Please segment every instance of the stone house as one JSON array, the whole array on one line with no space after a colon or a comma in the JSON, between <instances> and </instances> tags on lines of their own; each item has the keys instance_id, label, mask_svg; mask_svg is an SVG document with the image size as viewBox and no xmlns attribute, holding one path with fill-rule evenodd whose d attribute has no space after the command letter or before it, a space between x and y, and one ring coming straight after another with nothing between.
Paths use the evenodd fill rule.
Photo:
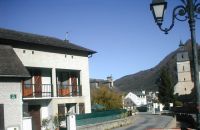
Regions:
<instances>
[{"instance_id":1,"label":"stone house","mask_svg":"<svg viewBox=\"0 0 200 130\"><path fill-rule=\"evenodd\" d=\"M108 76L107 79L90 79L90 87L94 88L98 88L102 86L105 86L112 89L114 86L113 80L112 76Z\"/></svg>"}]
</instances>

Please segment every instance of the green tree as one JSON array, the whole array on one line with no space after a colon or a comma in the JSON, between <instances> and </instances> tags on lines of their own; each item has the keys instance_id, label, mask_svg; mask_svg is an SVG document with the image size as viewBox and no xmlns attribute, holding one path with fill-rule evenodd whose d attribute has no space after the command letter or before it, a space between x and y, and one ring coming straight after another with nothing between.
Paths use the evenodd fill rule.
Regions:
<instances>
[{"instance_id":1,"label":"green tree","mask_svg":"<svg viewBox=\"0 0 200 130\"><path fill-rule=\"evenodd\" d=\"M164 69L161 69L160 78L158 85L159 91L158 98L160 102L166 105L167 105L171 102L174 102L174 86L173 86L171 78L169 72L166 68L162 68Z\"/></svg>"}]
</instances>

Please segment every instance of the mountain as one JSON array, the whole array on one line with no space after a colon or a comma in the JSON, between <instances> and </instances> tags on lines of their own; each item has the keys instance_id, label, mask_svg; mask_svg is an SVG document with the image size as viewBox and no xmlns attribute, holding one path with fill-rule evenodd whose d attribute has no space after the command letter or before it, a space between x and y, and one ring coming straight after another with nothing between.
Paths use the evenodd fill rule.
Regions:
<instances>
[{"instance_id":1,"label":"mountain","mask_svg":"<svg viewBox=\"0 0 200 130\"><path fill-rule=\"evenodd\" d=\"M135 74L128 75L114 81L114 85L116 90L118 91L125 92L136 91L141 90L152 91L156 91L158 90L157 81L159 80L159 76L160 70L164 67L166 67L168 70L171 76L172 82L175 85L177 82L177 76L176 71L177 73L176 62L176 55L178 51L178 49L176 49L176 50L172 52L163 59L159 64L152 68L147 70L141 71ZM189 52L189 56L191 60L191 43L189 39L184 45L185 45L185 50Z\"/></svg>"}]
</instances>

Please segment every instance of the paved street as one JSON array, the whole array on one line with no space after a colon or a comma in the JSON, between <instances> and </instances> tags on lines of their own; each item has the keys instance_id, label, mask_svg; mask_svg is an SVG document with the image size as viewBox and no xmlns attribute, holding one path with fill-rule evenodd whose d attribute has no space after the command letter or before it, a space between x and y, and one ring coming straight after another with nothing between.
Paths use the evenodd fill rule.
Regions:
<instances>
[{"instance_id":1,"label":"paved street","mask_svg":"<svg viewBox=\"0 0 200 130\"><path fill-rule=\"evenodd\" d=\"M136 120L133 124L126 126L114 129L112 130L147 130L149 128L165 128L165 127L172 119L173 118L169 116L153 115L147 115L141 114L143 115L136 115Z\"/></svg>"}]
</instances>

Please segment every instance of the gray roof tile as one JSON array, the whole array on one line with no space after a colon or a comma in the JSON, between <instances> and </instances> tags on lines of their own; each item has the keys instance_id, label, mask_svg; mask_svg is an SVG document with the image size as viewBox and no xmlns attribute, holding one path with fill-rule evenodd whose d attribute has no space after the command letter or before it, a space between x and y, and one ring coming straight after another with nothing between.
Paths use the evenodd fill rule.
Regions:
<instances>
[{"instance_id":1,"label":"gray roof tile","mask_svg":"<svg viewBox=\"0 0 200 130\"><path fill-rule=\"evenodd\" d=\"M78 45L76 45L67 41L52 37L39 35L35 34L28 33L22 32L6 29L4 29L0 28L0 38L3 39L18 41L20 41L26 43L34 44L39 45L43 45L55 47L68 49L71 50L86 52L88 54L92 54L96 53L95 51L82 47Z\"/></svg>"},{"instance_id":2,"label":"gray roof tile","mask_svg":"<svg viewBox=\"0 0 200 130\"><path fill-rule=\"evenodd\" d=\"M16 54L11 46L5 45L0 45L0 77L22 77L20 78L25 77L30 77L29 73L20 60Z\"/></svg>"}]
</instances>

